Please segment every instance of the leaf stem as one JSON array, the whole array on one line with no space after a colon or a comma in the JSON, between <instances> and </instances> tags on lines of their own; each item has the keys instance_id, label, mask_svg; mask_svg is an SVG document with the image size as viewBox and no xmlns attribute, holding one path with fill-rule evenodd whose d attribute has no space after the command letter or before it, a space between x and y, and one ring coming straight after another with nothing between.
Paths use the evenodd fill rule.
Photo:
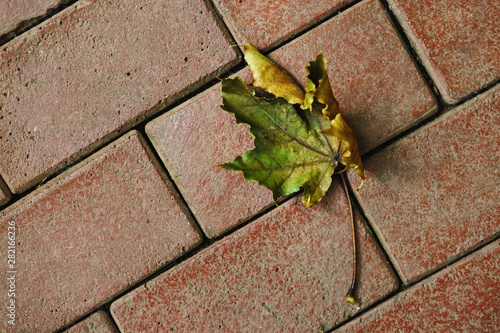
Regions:
<instances>
[{"instance_id":1,"label":"leaf stem","mask_svg":"<svg viewBox=\"0 0 500 333\"><path fill-rule=\"evenodd\" d=\"M355 303L356 301L354 297L357 281L356 276L357 278L357 271L356 250L355 227L353 214L353 210L345 178L345 173L340 173L343 184L344 190L346 194L349 206L350 216L352 231L352 238L353 260L353 272L351 285L349 290L346 295L345 300L350 303Z\"/></svg>"}]
</instances>

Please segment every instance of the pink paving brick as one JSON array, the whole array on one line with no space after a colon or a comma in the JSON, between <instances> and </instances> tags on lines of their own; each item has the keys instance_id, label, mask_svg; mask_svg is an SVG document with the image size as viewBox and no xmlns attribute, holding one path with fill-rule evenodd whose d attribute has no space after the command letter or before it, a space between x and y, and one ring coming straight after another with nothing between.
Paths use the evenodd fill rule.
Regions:
<instances>
[{"instance_id":1,"label":"pink paving brick","mask_svg":"<svg viewBox=\"0 0 500 333\"><path fill-rule=\"evenodd\" d=\"M500 325L500 315L498 309L500 302L500 272L499 267L500 247L499 241L495 242L465 258L415 286L401 293L390 300L371 310L335 332L385 332L497 332Z\"/></svg>"},{"instance_id":2,"label":"pink paving brick","mask_svg":"<svg viewBox=\"0 0 500 333\"><path fill-rule=\"evenodd\" d=\"M436 104L398 39L379 4L375 2L367 2L355 7L270 55L304 84L305 66L309 60L313 60L319 50L323 50L330 63L329 75L348 122L357 134L361 151L366 152L416 123L436 110ZM218 165L231 160L253 146L253 140L244 126L237 126L232 117L217 106L222 103L218 85L210 91L195 98L147 125L146 130L161 157L208 237L216 237L253 215L272 202L270 191L259 187L256 183L247 183L241 175L222 170ZM368 27L365 22L372 22Z\"/></svg>"},{"instance_id":3,"label":"pink paving brick","mask_svg":"<svg viewBox=\"0 0 500 333\"><path fill-rule=\"evenodd\" d=\"M344 297L349 287L352 272L351 233L346 197L337 178L324 201L311 209L303 206L300 198L295 198L179 265L114 302L111 307L111 313L122 332L190 331L207 332L226 331L237 332L267 332L314 331L327 330L357 312L354 306L344 301ZM358 293L362 309L394 290L397 286L396 281L360 218L356 217L359 252L360 283Z\"/></svg>"},{"instance_id":4,"label":"pink paving brick","mask_svg":"<svg viewBox=\"0 0 500 333\"><path fill-rule=\"evenodd\" d=\"M46 14L48 10L56 8L60 2L65 2L60 0L41 0L37 1L23 0L5 0L0 3L0 36L8 33L12 31L25 21L40 17Z\"/></svg>"},{"instance_id":5,"label":"pink paving brick","mask_svg":"<svg viewBox=\"0 0 500 333\"><path fill-rule=\"evenodd\" d=\"M236 54L220 30L202 0L179 1L167 0L145 0L140 2L128 0L124 1L86 1L78 2L50 20L7 44L0 51L0 173L13 192L20 193L117 135L218 74L237 60Z\"/></svg>"},{"instance_id":6,"label":"pink paving brick","mask_svg":"<svg viewBox=\"0 0 500 333\"><path fill-rule=\"evenodd\" d=\"M462 255L482 242L492 238L500 232L500 180L498 176L500 161L499 148L500 136L500 87L497 87L457 108L450 111L427 126L364 161L367 179L359 194L360 205L380 236L382 243L393 259L404 281L412 281Z\"/></svg>"},{"instance_id":7,"label":"pink paving brick","mask_svg":"<svg viewBox=\"0 0 500 333\"><path fill-rule=\"evenodd\" d=\"M299 32L316 23L322 18L341 8L352 1L348 0L320 1L315 2L294 0L244 0L240 1L228 0L216 0L214 3L238 43L242 45L250 42L256 47L260 49L264 49L274 45L282 40L290 38Z\"/></svg>"},{"instance_id":8,"label":"pink paving brick","mask_svg":"<svg viewBox=\"0 0 500 333\"><path fill-rule=\"evenodd\" d=\"M11 196L10 192L8 188L1 178L0 179L0 206L4 205L5 204L10 201Z\"/></svg>"},{"instance_id":9,"label":"pink paving brick","mask_svg":"<svg viewBox=\"0 0 500 333\"><path fill-rule=\"evenodd\" d=\"M119 333L118 329L108 314L103 311L99 311L97 312L81 322L64 332L67 333L87 333L91 332L100 333Z\"/></svg>"},{"instance_id":10,"label":"pink paving brick","mask_svg":"<svg viewBox=\"0 0 500 333\"><path fill-rule=\"evenodd\" d=\"M500 43L498 43L500 27L500 1L480 0L473 1L463 0L425 1L399 0L388 0L393 10L405 31L409 35L420 58L425 65L447 103L455 103L479 89L500 78Z\"/></svg>"},{"instance_id":11,"label":"pink paving brick","mask_svg":"<svg viewBox=\"0 0 500 333\"><path fill-rule=\"evenodd\" d=\"M118 293L147 276L200 243L200 233L187 217L164 173L158 169L157 163L137 132L131 132L4 210L0 215L0 232L2 244L7 244L7 224L14 220L16 227L16 278L17 331L35 332L49 332L67 325L103 303ZM0 286L2 304L7 304L7 284ZM4 282L7 277L7 269L0 271L0 277ZM1 320L0 331L4 330L7 324L6 320Z\"/></svg>"}]
</instances>

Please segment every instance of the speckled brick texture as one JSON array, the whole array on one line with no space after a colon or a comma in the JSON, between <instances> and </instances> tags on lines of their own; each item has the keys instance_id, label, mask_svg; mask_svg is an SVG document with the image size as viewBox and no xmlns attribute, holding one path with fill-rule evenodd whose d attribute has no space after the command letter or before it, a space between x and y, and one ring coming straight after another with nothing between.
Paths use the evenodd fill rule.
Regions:
<instances>
[{"instance_id":1,"label":"speckled brick texture","mask_svg":"<svg viewBox=\"0 0 500 333\"><path fill-rule=\"evenodd\" d=\"M323 51L329 62L329 76L346 118L358 137L361 151L366 152L428 116L436 110L436 104L393 30L378 2L370 1L356 6L273 53L269 56L292 73L304 86L305 64L314 59L319 49ZM239 173L235 174L221 169L218 165L231 160L253 146L253 140L245 126L237 126L232 117L220 109L221 100L219 84L210 91L195 98L147 125L146 130L154 145L203 229L209 238L220 235L270 204L272 199L270 192L254 183L247 183ZM249 81L248 72L238 73Z\"/></svg>"},{"instance_id":2,"label":"speckled brick texture","mask_svg":"<svg viewBox=\"0 0 500 333\"><path fill-rule=\"evenodd\" d=\"M410 37L413 45L439 89L446 103L455 103L488 84L500 78L500 46L498 42L500 31L500 1L480 0L473 1L463 0L425 1L400 0L388 0L393 10L405 31Z\"/></svg>"},{"instance_id":3,"label":"speckled brick texture","mask_svg":"<svg viewBox=\"0 0 500 333\"><path fill-rule=\"evenodd\" d=\"M7 186L0 177L0 206L5 205L11 198L11 194Z\"/></svg>"},{"instance_id":4,"label":"speckled brick texture","mask_svg":"<svg viewBox=\"0 0 500 333\"><path fill-rule=\"evenodd\" d=\"M333 91L346 120L357 136L361 152L365 153L427 117L437 110L437 106L430 92L404 48L380 4L374 0L370 0L354 6L322 25L288 44L270 55L273 60L286 69L305 87L305 68L308 61L314 60L318 52L322 50L327 60L328 72Z\"/></svg>"},{"instance_id":5,"label":"speckled brick texture","mask_svg":"<svg viewBox=\"0 0 500 333\"><path fill-rule=\"evenodd\" d=\"M131 132L4 210L0 214L0 242L7 245L7 223L13 221L16 226L16 291L17 316L16 331L21 332L50 332L69 324L153 272L200 243L200 233L187 217L172 187L148 150L137 132ZM2 304L7 304L7 284L1 284L0 291ZM5 282L8 274L6 268L0 272L0 279ZM0 331L6 330L7 320L1 320Z\"/></svg>"},{"instance_id":6,"label":"speckled brick texture","mask_svg":"<svg viewBox=\"0 0 500 333\"><path fill-rule=\"evenodd\" d=\"M322 18L341 8L353 0L315 1L316 2L293 0L244 0L240 1L228 0L215 0L214 4L222 16L228 27L239 44L243 45L250 42L256 47L260 49L264 49L274 45L282 40L290 38L302 30L317 22Z\"/></svg>"},{"instance_id":7,"label":"speckled brick texture","mask_svg":"<svg viewBox=\"0 0 500 333\"><path fill-rule=\"evenodd\" d=\"M0 3L0 36L4 35L14 30L22 23L42 16L46 14L48 10L56 8L60 3L68 1L54 0L40 0L36 1L26 0L5 0Z\"/></svg>"},{"instance_id":8,"label":"speckled brick texture","mask_svg":"<svg viewBox=\"0 0 500 333\"><path fill-rule=\"evenodd\" d=\"M300 198L294 198L267 214L186 261L114 302L111 307L111 314L122 332L185 331L212 332L218 331L263 332L316 331L326 330L356 313L355 307L345 302L344 297L349 287L352 273L351 231L347 201L339 181L335 180L332 188L323 201L312 209L303 206ZM357 215L356 219L359 248L360 280L358 294L362 309L397 288L396 280L373 242L372 238Z\"/></svg>"},{"instance_id":9,"label":"speckled brick texture","mask_svg":"<svg viewBox=\"0 0 500 333\"><path fill-rule=\"evenodd\" d=\"M399 294L395 297L368 312L335 332L382 332L386 333L399 332L471 332L492 333L497 332L500 325L500 314L497 307L500 302L500 261L500 245L497 241L491 244L447 268L419 284Z\"/></svg>"},{"instance_id":10,"label":"speckled brick texture","mask_svg":"<svg viewBox=\"0 0 500 333\"><path fill-rule=\"evenodd\" d=\"M367 179L358 195L365 214L378 232L382 242L398 268L404 281L412 281L462 255L482 242L498 235L500 231L500 180L498 176L500 161L499 148L500 136L500 85L493 89L452 110L420 130L377 153L364 161ZM354 184L359 181L351 174Z\"/></svg>"},{"instance_id":11,"label":"speckled brick texture","mask_svg":"<svg viewBox=\"0 0 500 333\"><path fill-rule=\"evenodd\" d=\"M113 1L81 1L34 29L13 40L0 49L0 173L13 192L20 193L129 128L191 90L217 75L237 60L236 53L222 33L202 0L175 1L171 0Z\"/></svg>"},{"instance_id":12,"label":"speckled brick texture","mask_svg":"<svg viewBox=\"0 0 500 333\"><path fill-rule=\"evenodd\" d=\"M103 311L99 311L89 317L76 325L65 331L65 333L120 333L113 321L108 314Z\"/></svg>"}]
</instances>

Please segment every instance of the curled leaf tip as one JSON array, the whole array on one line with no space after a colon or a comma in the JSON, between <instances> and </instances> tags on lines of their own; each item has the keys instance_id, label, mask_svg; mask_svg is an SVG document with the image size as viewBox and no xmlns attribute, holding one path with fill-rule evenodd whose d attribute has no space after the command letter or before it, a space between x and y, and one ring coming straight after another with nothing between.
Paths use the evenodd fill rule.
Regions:
<instances>
[{"instance_id":1,"label":"curled leaf tip","mask_svg":"<svg viewBox=\"0 0 500 333\"><path fill-rule=\"evenodd\" d=\"M253 85L260 88L277 97L281 97L291 104L303 104L305 94L301 87L296 83L294 79L277 65L259 52L252 44L249 43L244 46L244 58L251 70L254 78Z\"/></svg>"},{"instance_id":2,"label":"curled leaf tip","mask_svg":"<svg viewBox=\"0 0 500 333\"><path fill-rule=\"evenodd\" d=\"M322 112L328 119L332 120L339 112L339 105L334 96L332 90L328 77L327 71L326 60L321 51L320 51L314 61L309 62L307 66L305 67L307 76L306 91L304 102L301 106L302 109L308 109L312 110L312 105L315 99L320 103L324 105Z\"/></svg>"},{"instance_id":3,"label":"curled leaf tip","mask_svg":"<svg viewBox=\"0 0 500 333\"><path fill-rule=\"evenodd\" d=\"M349 295L348 294L345 298L346 302L354 304L356 303L355 300L355 298Z\"/></svg>"},{"instance_id":4,"label":"curled leaf tip","mask_svg":"<svg viewBox=\"0 0 500 333\"><path fill-rule=\"evenodd\" d=\"M359 185L357 186L356 190L358 193L363 185L364 181L363 178L365 177L360 175L361 179L361 181Z\"/></svg>"}]
</instances>

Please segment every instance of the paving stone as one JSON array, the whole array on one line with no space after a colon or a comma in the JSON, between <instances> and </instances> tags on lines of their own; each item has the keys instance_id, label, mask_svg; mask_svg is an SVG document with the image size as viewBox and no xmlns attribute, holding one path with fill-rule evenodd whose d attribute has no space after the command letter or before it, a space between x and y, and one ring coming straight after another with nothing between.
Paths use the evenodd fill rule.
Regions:
<instances>
[{"instance_id":1,"label":"paving stone","mask_svg":"<svg viewBox=\"0 0 500 333\"><path fill-rule=\"evenodd\" d=\"M414 281L427 273L444 265L498 234L500 230L500 180L498 176L500 161L499 149L500 117L500 86L450 111L430 124L370 157L364 161L367 179L358 196L365 213L379 235L384 246L399 270L404 281ZM357 184L355 176L351 174L352 183Z\"/></svg>"},{"instance_id":2,"label":"paving stone","mask_svg":"<svg viewBox=\"0 0 500 333\"><path fill-rule=\"evenodd\" d=\"M236 53L222 33L202 0L176 1L171 0L111 1L80 1L38 27L9 42L0 51L0 173L13 192L20 193L124 131L216 75L237 61Z\"/></svg>"},{"instance_id":3,"label":"paving stone","mask_svg":"<svg viewBox=\"0 0 500 333\"><path fill-rule=\"evenodd\" d=\"M7 203L11 199L11 195L9 190L8 188L1 178L0 179L0 206L1 206Z\"/></svg>"},{"instance_id":4,"label":"paving stone","mask_svg":"<svg viewBox=\"0 0 500 333\"><path fill-rule=\"evenodd\" d=\"M118 329L111 318L103 311L99 311L92 315L88 318L67 330L66 333L119 333Z\"/></svg>"},{"instance_id":5,"label":"paving stone","mask_svg":"<svg viewBox=\"0 0 500 333\"><path fill-rule=\"evenodd\" d=\"M351 322L335 332L428 332L497 332L500 325L500 315L498 311L500 283L500 272L499 267L500 247L499 241L495 242L465 258L440 272L403 292Z\"/></svg>"},{"instance_id":6,"label":"paving stone","mask_svg":"<svg viewBox=\"0 0 500 333\"><path fill-rule=\"evenodd\" d=\"M44 332L53 331L69 324L197 245L200 241L200 233L186 216L177 196L137 132L131 132L4 210L0 214L0 241L7 245L7 225L14 221L16 229L16 279L17 331L30 332ZM7 305L7 284L2 284L1 301ZM0 277L4 282L7 277L7 270L1 270ZM7 321L0 321L0 332L5 329Z\"/></svg>"},{"instance_id":7,"label":"paving stone","mask_svg":"<svg viewBox=\"0 0 500 333\"><path fill-rule=\"evenodd\" d=\"M0 3L0 36L1 36L10 32L17 28L22 23L42 16L46 14L48 10L56 8L60 3L68 1L54 0L42 0L38 1L18 0L5 0Z\"/></svg>"},{"instance_id":8,"label":"paving stone","mask_svg":"<svg viewBox=\"0 0 500 333\"><path fill-rule=\"evenodd\" d=\"M318 51L322 50L329 60L329 76L346 118L358 136L361 151L365 152L380 144L436 111L436 104L395 34L381 7L375 2L366 2L353 8L270 55L304 84L305 68L307 62L314 59ZM218 167L220 163L228 162L252 147L253 139L244 126L237 126L233 118L218 107L221 102L219 84L209 92L196 97L147 125L146 130L155 147L206 234L210 238L218 236L252 216L266 206L272 204L270 192L254 183L247 183L240 173L231 173ZM239 72L247 81L251 82L248 72Z\"/></svg>"},{"instance_id":9,"label":"paving stone","mask_svg":"<svg viewBox=\"0 0 500 333\"><path fill-rule=\"evenodd\" d=\"M413 45L422 61L427 68L446 103L456 103L465 97L500 78L500 46L498 39L500 28L500 1L477 0L473 2L466 0L424 1L400 0L388 0L393 10L406 33L410 36Z\"/></svg>"},{"instance_id":10,"label":"paving stone","mask_svg":"<svg viewBox=\"0 0 500 333\"><path fill-rule=\"evenodd\" d=\"M352 273L352 242L347 201L339 181L335 179L334 186L323 201L311 209L303 206L300 197L291 200L182 263L119 299L111 305L111 314L122 332L173 331L197 331L201 332L232 331L244 332L313 331L327 330L357 312L354 306L344 301L344 297L349 287ZM359 270L360 282L358 293L362 308L366 307L397 288L397 282L358 215L356 215L357 235L359 246Z\"/></svg>"},{"instance_id":11,"label":"paving stone","mask_svg":"<svg viewBox=\"0 0 500 333\"><path fill-rule=\"evenodd\" d=\"M228 27L239 44L243 45L250 42L256 47L260 49L268 48L285 39L291 38L299 32L316 23L321 19L353 1L349 0L319 1L313 2L294 0L247 0L243 1L221 0L216 0L214 3Z\"/></svg>"}]
</instances>

